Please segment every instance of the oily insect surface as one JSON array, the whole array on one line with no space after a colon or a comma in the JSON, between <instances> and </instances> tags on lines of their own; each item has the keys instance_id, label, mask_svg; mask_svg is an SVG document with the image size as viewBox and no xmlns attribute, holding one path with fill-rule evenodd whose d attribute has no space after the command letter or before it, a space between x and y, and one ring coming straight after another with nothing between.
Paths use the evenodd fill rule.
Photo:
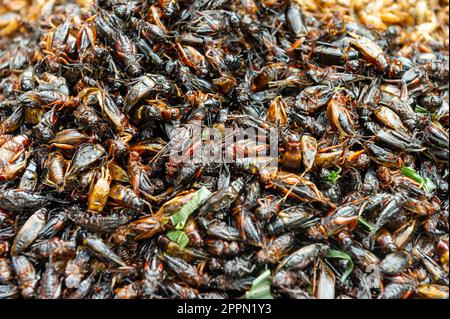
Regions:
<instances>
[{"instance_id":1,"label":"oily insect surface","mask_svg":"<svg viewBox=\"0 0 450 319\"><path fill-rule=\"evenodd\" d=\"M177 1L107 0L3 0L0 9L0 298L342 298L448 298L448 166L449 162L448 49L448 0L418 1L201 0ZM193 125L214 129L220 139L213 142L205 137L190 144ZM234 140L230 129L254 130L256 137L276 136L273 141ZM183 144L188 148L178 162L171 154ZM189 157L200 149L205 151L196 162ZM225 155L212 161L211 152Z\"/></svg>"}]
</instances>

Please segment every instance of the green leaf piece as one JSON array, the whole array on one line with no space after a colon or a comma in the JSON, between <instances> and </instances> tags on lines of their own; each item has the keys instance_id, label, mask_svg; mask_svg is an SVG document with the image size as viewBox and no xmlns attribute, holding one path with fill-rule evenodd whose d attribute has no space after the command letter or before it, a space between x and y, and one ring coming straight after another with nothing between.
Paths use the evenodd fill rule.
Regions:
<instances>
[{"instance_id":1,"label":"green leaf piece","mask_svg":"<svg viewBox=\"0 0 450 319\"><path fill-rule=\"evenodd\" d=\"M429 114L430 112L429 110L425 108L418 105L415 108L415 112L418 113L425 114Z\"/></svg>"},{"instance_id":2,"label":"green leaf piece","mask_svg":"<svg viewBox=\"0 0 450 319\"><path fill-rule=\"evenodd\" d=\"M271 294L270 287L270 278L271 272L267 269L259 276L253 281L251 288L245 295L246 299L274 299L273 295Z\"/></svg>"},{"instance_id":3,"label":"green leaf piece","mask_svg":"<svg viewBox=\"0 0 450 319\"><path fill-rule=\"evenodd\" d=\"M432 193L436 188L436 186L431 179L427 178L424 178L423 186L424 190L428 192L428 193Z\"/></svg>"},{"instance_id":4,"label":"green leaf piece","mask_svg":"<svg viewBox=\"0 0 450 319\"><path fill-rule=\"evenodd\" d=\"M177 230L169 230L166 235L170 240L178 244L181 248L185 248L188 244L189 242L189 238L185 232L175 229Z\"/></svg>"},{"instance_id":5,"label":"green leaf piece","mask_svg":"<svg viewBox=\"0 0 450 319\"><path fill-rule=\"evenodd\" d=\"M371 231L375 228L375 224L372 223L368 221L361 216L359 217L358 218L358 222L369 229Z\"/></svg>"},{"instance_id":6,"label":"green leaf piece","mask_svg":"<svg viewBox=\"0 0 450 319\"><path fill-rule=\"evenodd\" d=\"M350 275L353 270L354 266L353 260L352 260L351 256L346 253L342 251L332 249L330 250L329 250L326 256L326 258L333 258L346 260L349 262L349 266L344 272L342 275L341 280L343 282L345 282Z\"/></svg>"},{"instance_id":7,"label":"green leaf piece","mask_svg":"<svg viewBox=\"0 0 450 319\"><path fill-rule=\"evenodd\" d=\"M331 172L327 177L328 181L332 183L332 184L336 184L338 179L341 177L340 172L341 172L341 168L340 167L336 170Z\"/></svg>"},{"instance_id":8,"label":"green leaf piece","mask_svg":"<svg viewBox=\"0 0 450 319\"><path fill-rule=\"evenodd\" d=\"M403 166L402 169L402 174L414 180L420 184L426 192L431 193L436 189L436 186L432 180L428 178L424 178L420 176L420 175L417 171L410 167Z\"/></svg>"},{"instance_id":9,"label":"green leaf piece","mask_svg":"<svg viewBox=\"0 0 450 319\"><path fill-rule=\"evenodd\" d=\"M212 194L207 188L203 187L193 195L192 199L187 202L179 211L171 216L170 219L172 223L176 229L183 229L188 218L195 210L199 208L202 203L212 195Z\"/></svg>"}]
</instances>

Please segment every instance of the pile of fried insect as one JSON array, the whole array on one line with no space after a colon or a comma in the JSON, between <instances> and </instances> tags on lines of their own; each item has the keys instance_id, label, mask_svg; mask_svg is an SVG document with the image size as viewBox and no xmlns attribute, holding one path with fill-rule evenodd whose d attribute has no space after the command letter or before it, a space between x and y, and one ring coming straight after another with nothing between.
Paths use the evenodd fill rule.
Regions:
<instances>
[{"instance_id":1,"label":"pile of fried insect","mask_svg":"<svg viewBox=\"0 0 450 319\"><path fill-rule=\"evenodd\" d=\"M448 0L417 1L223 0L97 0L3 0L0 9L0 298L340 298L448 298L449 210L448 185L449 161L449 109ZM242 139L224 150L234 161L174 161L170 151L186 142L193 123L225 132L227 128L255 129L258 135L277 132L277 157L266 155L270 145ZM189 151L211 144L201 137Z\"/></svg>"}]
</instances>

